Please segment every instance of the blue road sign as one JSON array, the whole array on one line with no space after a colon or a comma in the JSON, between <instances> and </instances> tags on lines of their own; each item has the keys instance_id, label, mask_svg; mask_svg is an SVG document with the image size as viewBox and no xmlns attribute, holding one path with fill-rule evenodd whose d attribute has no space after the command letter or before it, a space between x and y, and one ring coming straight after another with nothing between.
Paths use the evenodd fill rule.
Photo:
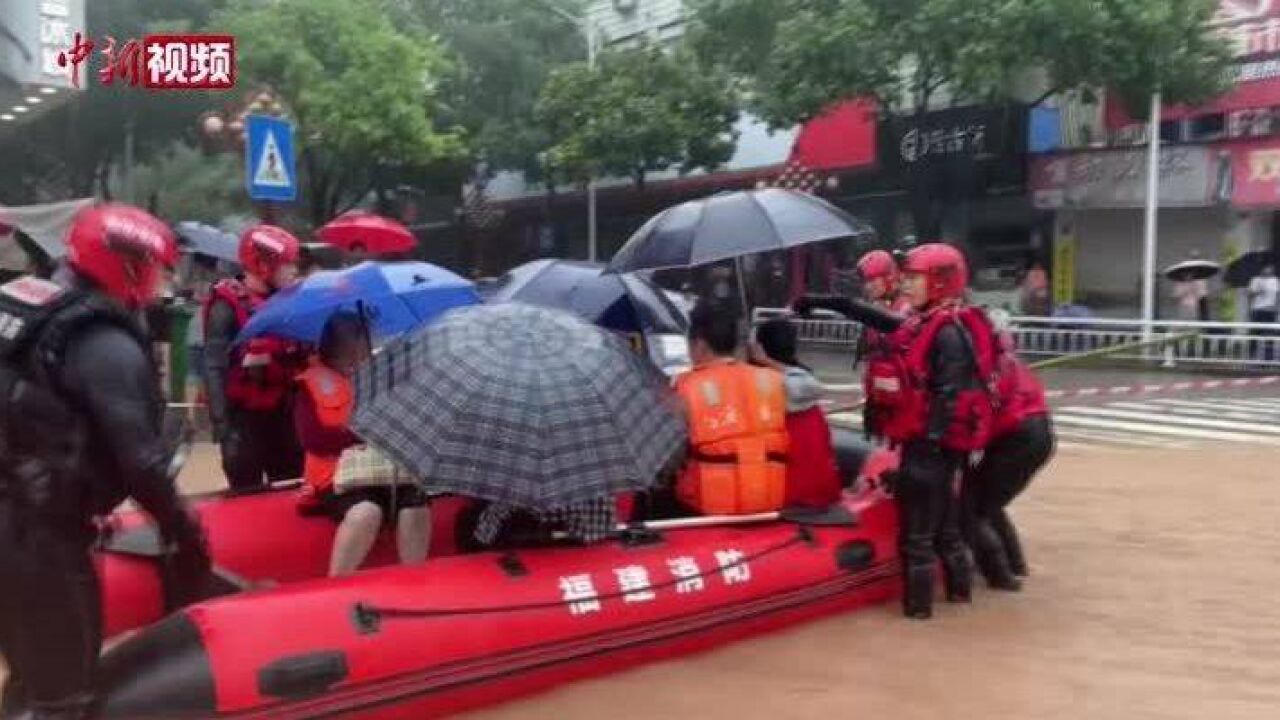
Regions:
<instances>
[{"instance_id":1,"label":"blue road sign","mask_svg":"<svg viewBox=\"0 0 1280 720\"><path fill-rule=\"evenodd\" d=\"M250 199L285 202L296 200L297 180L293 136L293 125L286 120L266 116L250 115L245 118L247 135L246 152L246 183Z\"/></svg>"}]
</instances>

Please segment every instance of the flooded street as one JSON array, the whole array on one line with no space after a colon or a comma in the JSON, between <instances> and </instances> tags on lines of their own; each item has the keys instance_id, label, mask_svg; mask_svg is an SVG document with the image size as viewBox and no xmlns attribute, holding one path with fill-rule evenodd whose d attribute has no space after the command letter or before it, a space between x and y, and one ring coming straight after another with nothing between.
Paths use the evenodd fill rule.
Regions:
<instances>
[{"instance_id":1,"label":"flooded street","mask_svg":"<svg viewBox=\"0 0 1280 720\"><path fill-rule=\"evenodd\" d=\"M1034 572L1021 595L979 593L972 606L939 605L935 620L923 624L901 620L894 605L838 616L698 655L574 685L469 716L473 720L686 717L716 719L870 717L929 720L942 716L988 720L1065 719L1157 720L1189 718L1272 720L1280 714L1280 548L1279 451L1267 447L1231 446L1196 450L1066 450L1015 507ZM213 455L204 447L189 466L183 485L189 491L216 489Z\"/></svg>"},{"instance_id":2,"label":"flooded street","mask_svg":"<svg viewBox=\"0 0 1280 720\"><path fill-rule=\"evenodd\" d=\"M1280 716L1280 550L1280 452L1273 449L1064 452L1014 508L1028 546L1033 575L1020 595L980 593L971 607L942 606L932 623L900 620L895 605L827 619L688 659L643 668L468 716L475 719L696 717L703 718L822 718L858 716L929 720L943 716L995 720L1110 718L1129 720L1196 718L1269 720Z\"/></svg>"}]
</instances>

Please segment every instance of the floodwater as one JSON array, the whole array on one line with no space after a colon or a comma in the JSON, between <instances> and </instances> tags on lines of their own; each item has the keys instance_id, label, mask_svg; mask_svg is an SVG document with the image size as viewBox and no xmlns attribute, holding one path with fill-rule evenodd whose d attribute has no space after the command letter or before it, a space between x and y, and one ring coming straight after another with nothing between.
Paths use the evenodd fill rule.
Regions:
<instances>
[{"instance_id":1,"label":"floodwater","mask_svg":"<svg viewBox=\"0 0 1280 720\"><path fill-rule=\"evenodd\" d=\"M941 606L930 623L904 621L891 606L839 616L697 656L584 683L469 716L469 720L677 718L723 719L888 718L895 720L935 720L940 717L991 720L1167 720L1274 720L1280 717L1280 450L1064 452L1017 504L1015 513L1026 540L1033 575L1020 595L979 593L972 606Z\"/></svg>"},{"instance_id":2,"label":"floodwater","mask_svg":"<svg viewBox=\"0 0 1280 720\"><path fill-rule=\"evenodd\" d=\"M728 719L849 717L933 720L940 717L992 720L1166 720L1276 720L1280 710L1280 451L1266 447L1241 451L1236 447L1211 450L1161 451L1065 451L1015 506L1034 572L1021 595L979 593L971 607L940 604L934 620L926 623L902 621L895 605L839 616L699 655L581 683L468 716L474 720L681 718ZM206 452L193 463L184 483L188 490L211 489L214 462Z\"/></svg>"}]
</instances>

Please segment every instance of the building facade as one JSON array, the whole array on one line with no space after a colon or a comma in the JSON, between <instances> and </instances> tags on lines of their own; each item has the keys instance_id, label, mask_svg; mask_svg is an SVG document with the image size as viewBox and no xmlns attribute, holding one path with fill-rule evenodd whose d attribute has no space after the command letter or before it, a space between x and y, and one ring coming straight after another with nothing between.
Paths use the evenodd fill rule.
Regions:
<instances>
[{"instance_id":1,"label":"building facade","mask_svg":"<svg viewBox=\"0 0 1280 720\"><path fill-rule=\"evenodd\" d=\"M73 83L69 70L58 63L59 53L70 49L77 31L83 32L85 25L85 0L0 0L0 133L36 117L52 108L69 101L83 81L84 69L79 83Z\"/></svg>"}]
</instances>

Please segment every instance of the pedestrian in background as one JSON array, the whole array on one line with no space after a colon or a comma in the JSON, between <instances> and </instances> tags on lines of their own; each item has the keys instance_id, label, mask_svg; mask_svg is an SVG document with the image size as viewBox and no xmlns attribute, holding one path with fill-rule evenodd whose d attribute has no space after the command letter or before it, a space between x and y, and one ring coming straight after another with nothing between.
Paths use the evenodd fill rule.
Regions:
<instances>
[{"instance_id":1,"label":"pedestrian in background","mask_svg":"<svg viewBox=\"0 0 1280 720\"><path fill-rule=\"evenodd\" d=\"M1280 311L1280 279L1276 275L1274 265L1268 265L1263 268L1260 275L1251 280L1248 289L1250 300L1250 322L1257 323L1276 324ZM1264 359L1269 362L1275 356L1272 349L1269 345L1264 352ZM1274 333L1269 330L1254 330L1253 335L1268 336Z\"/></svg>"}]
</instances>

